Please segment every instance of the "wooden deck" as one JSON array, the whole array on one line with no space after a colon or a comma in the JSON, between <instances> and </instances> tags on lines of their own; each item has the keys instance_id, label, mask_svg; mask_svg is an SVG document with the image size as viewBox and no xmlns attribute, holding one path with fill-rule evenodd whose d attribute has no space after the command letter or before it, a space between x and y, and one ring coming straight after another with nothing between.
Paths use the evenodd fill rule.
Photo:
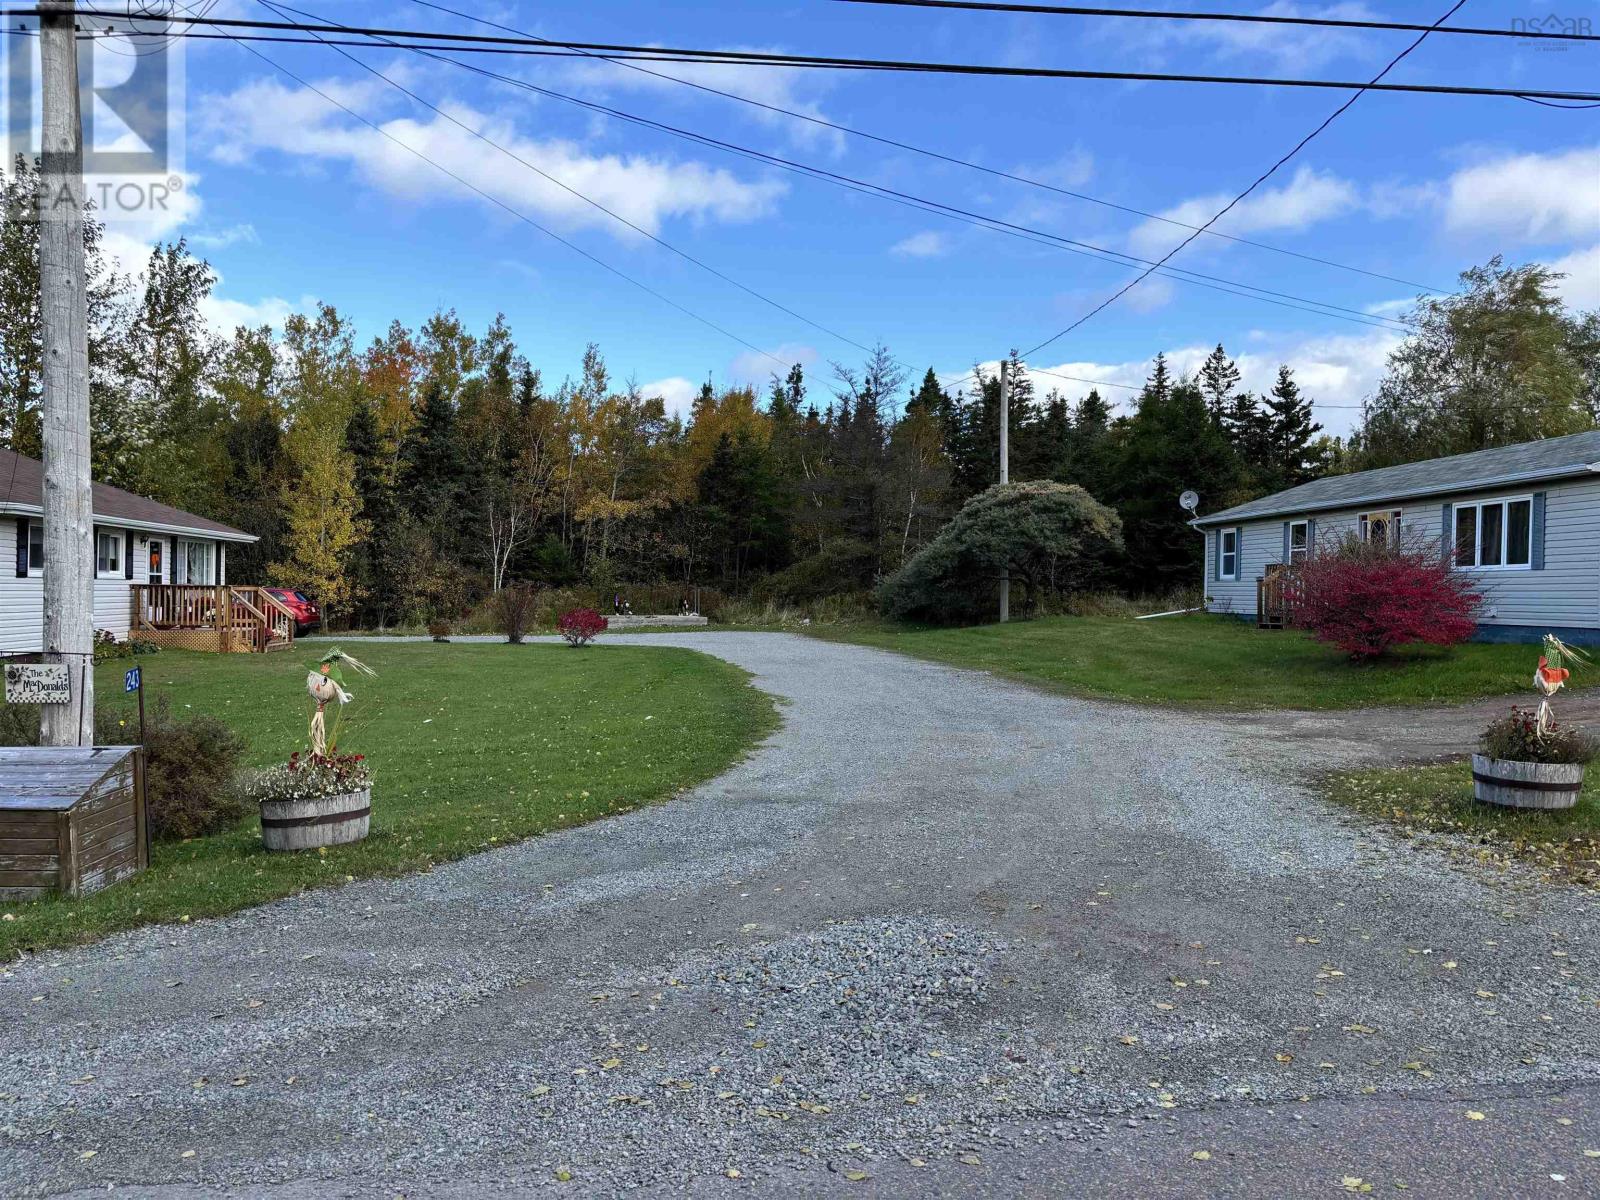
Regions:
<instances>
[{"instance_id":1,"label":"wooden deck","mask_svg":"<svg viewBox=\"0 0 1600 1200\"><path fill-rule=\"evenodd\" d=\"M262 587L223 585L134 584L131 589L130 637L167 647L219 653L264 652L287 649L293 646L295 625L292 613Z\"/></svg>"}]
</instances>

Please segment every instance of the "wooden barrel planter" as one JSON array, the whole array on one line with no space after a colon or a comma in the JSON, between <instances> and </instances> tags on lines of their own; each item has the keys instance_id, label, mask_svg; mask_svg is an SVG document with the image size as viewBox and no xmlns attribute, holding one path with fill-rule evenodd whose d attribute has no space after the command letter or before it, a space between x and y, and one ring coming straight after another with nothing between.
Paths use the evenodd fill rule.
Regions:
<instances>
[{"instance_id":1,"label":"wooden barrel planter","mask_svg":"<svg viewBox=\"0 0 1600 1200\"><path fill-rule=\"evenodd\" d=\"M261 820L263 844L267 850L300 850L351 843L364 839L369 831L371 803L371 787L360 791L331 796L286 800L265 800L261 802Z\"/></svg>"},{"instance_id":2,"label":"wooden barrel planter","mask_svg":"<svg viewBox=\"0 0 1600 1200\"><path fill-rule=\"evenodd\" d=\"M1583 784L1585 765L1573 763L1536 763L1492 758L1481 754L1473 754L1472 761L1475 798L1482 802L1508 807L1545 810L1570 808L1575 804Z\"/></svg>"}]
</instances>

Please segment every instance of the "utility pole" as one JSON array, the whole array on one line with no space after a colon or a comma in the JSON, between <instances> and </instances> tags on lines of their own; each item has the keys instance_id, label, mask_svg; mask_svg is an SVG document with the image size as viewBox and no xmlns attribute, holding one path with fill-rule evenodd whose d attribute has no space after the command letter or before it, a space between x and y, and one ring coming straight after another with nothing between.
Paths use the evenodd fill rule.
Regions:
<instances>
[{"instance_id":1,"label":"utility pole","mask_svg":"<svg viewBox=\"0 0 1600 1200\"><path fill-rule=\"evenodd\" d=\"M999 482L1003 485L1009 483L1009 409L1010 385L1007 360L1002 358L999 368L1000 400L1000 414L999 445L1000 449ZM999 622L1004 623L1009 622L1009 601L1010 583L1008 566L1003 566L1001 571L999 603Z\"/></svg>"},{"instance_id":2,"label":"utility pole","mask_svg":"<svg viewBox=\"0 0 1600 1200\"><path fill-rule=\"evenodd\" d=\"M92 660L94 563L85 264L83 240L83 147L74 0L44 0L40 8L42 111L39 241L43 343L43 527L45 558L43 586L43 644L47 661L64 663L68 667L69 703L42 707L41 743L58 746L93 744L94 721Z\"/></svg>"}]
</instances>

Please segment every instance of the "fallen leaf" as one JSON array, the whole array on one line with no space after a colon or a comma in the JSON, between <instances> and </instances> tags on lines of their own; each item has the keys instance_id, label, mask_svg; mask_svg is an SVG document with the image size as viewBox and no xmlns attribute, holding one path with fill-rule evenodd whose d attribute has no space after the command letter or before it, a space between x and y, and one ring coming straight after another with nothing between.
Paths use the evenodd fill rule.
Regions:
<instances>
[{"instance_id":1,"label":"fallen leaf","mask_svg":"<svg viewBox=\"0 0 1600 1200\"><path fill-rule=\"evenodd\" d=\"M1201 1149L1193 1152L1191 1156L1194 1159L1200 1161L1207 1161L1211 1159L1212 1155L1208 1150Z\"/></svg>"},{"instance_id":2,"label":"fallen leaf","mask_svg":"<svg viewBox=\"0 0 1600 1200\"><path fill-rule=\"evenodd\" d=\"M1486 1115L1482 1111L1474 1110L1467 1110L1465 1115L1468 1120L1479 1121L1486 1119Z\"/></svg>"},{"instance_id":3,"label":"fallen leaf","mask_svg":"<svg viewBox=\"0 0 1600 1200\"><path fill-rule=\"evenodd\" d=\"M868 1173L859 1169L848 1169L843 1172L845 1178L852 1182L859 1182L864 1181L870 1178Z\"/></svg>"}]
</instances>

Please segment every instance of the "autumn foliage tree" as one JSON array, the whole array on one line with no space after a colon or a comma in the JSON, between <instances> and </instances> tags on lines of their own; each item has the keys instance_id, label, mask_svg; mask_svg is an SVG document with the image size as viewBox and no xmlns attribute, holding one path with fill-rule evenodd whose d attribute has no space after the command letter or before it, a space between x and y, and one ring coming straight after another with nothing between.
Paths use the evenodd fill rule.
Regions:
<instances>
[{"instance_id":1,"label":"autumn foliage tree","mask_svg":"<svg viewBox=\"0 0 1600 1200\"><path fill-rule=\"evenodd\" d=\"M1309 631L1316 640L1338 647L1355 660L1373 660L1400 646L1414 644L1453 645L1467 640L1476 629L1476 615L1483 599L1472 577L1454 570L1437 544L1423 541L1399 544L1363 542L1351 534L1296 566L1291 582L1296 623Z\"/></svg>"}]
</instances>

